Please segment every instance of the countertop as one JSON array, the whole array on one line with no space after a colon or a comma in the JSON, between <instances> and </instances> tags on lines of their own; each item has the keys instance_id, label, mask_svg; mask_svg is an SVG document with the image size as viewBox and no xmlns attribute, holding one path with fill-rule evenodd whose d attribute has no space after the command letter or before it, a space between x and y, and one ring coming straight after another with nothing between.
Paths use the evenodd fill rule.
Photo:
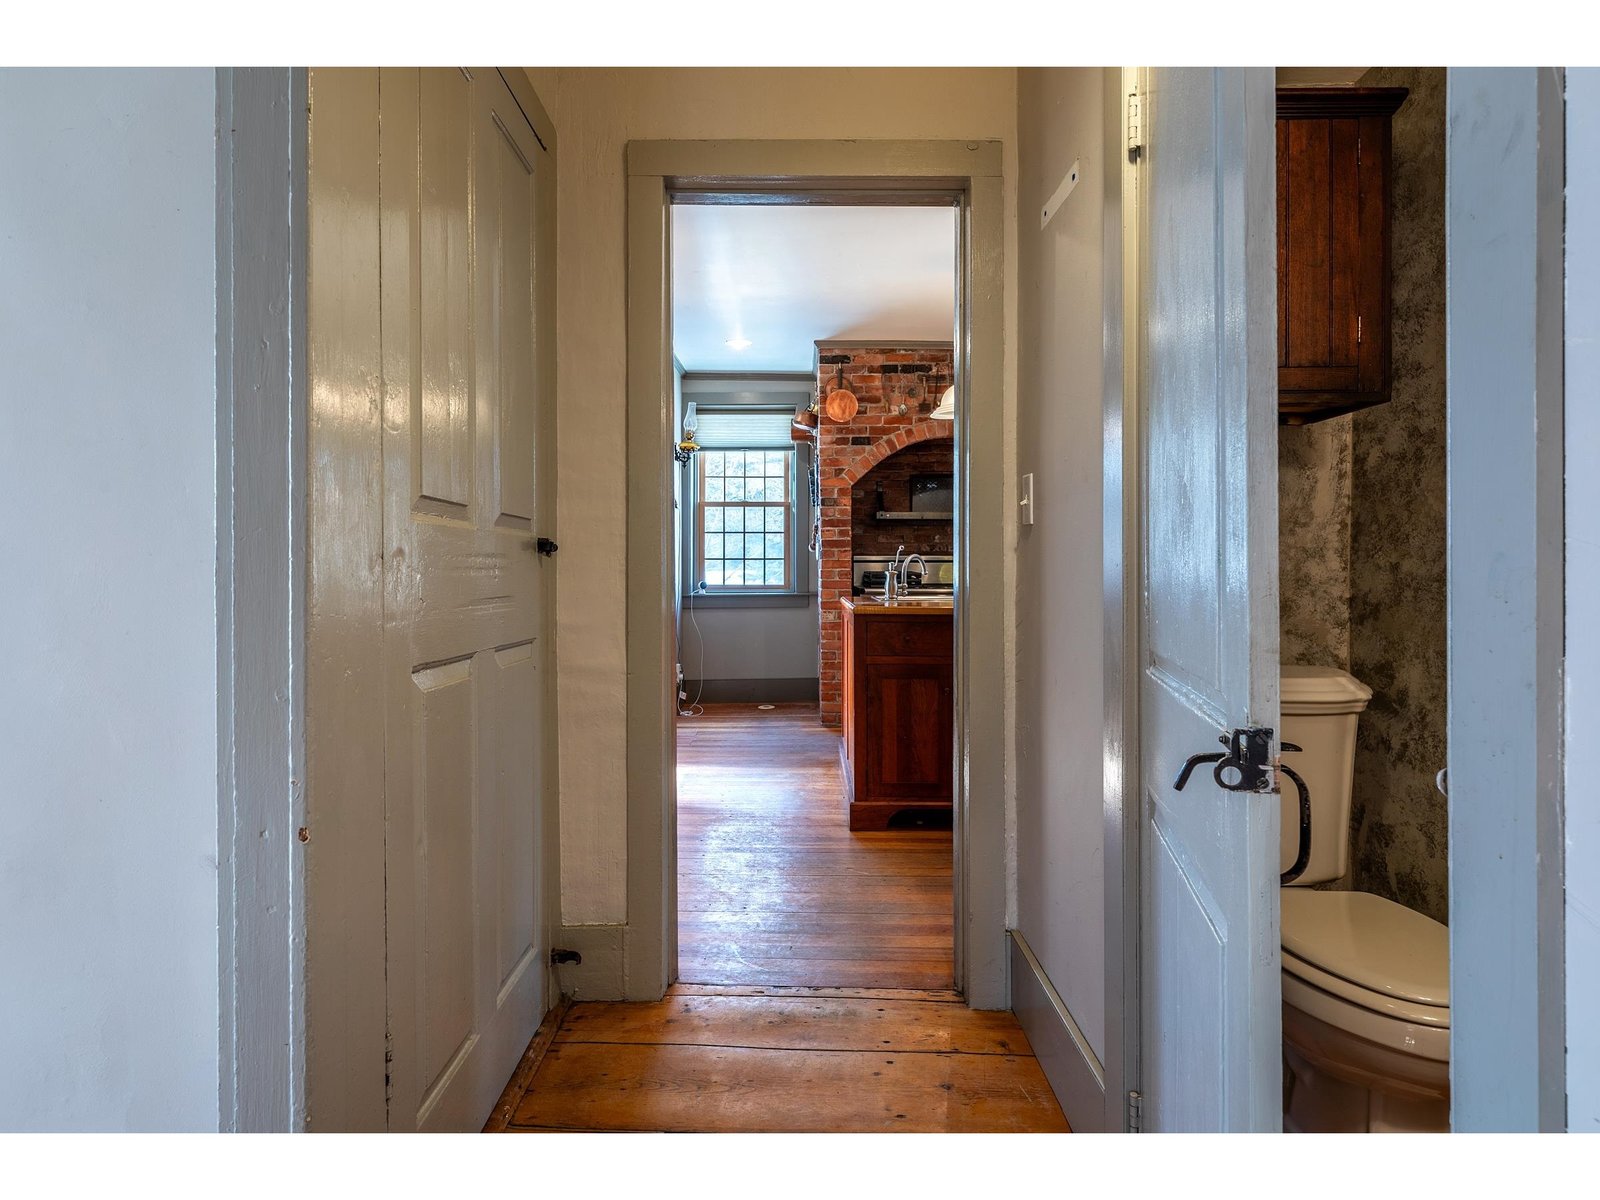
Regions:
<instances>
[{"instance_id":1,"label":"countertop","mask_svg":"<svg viewBox=\"0 0 1600 1200\"><path fill-rule=\"evenodd\" d=\"M926 599L920 598L886 602L873 596L846 596L841 598L841 605L848 610L859 615L906 617L911 616L953 616L953 599L934 598Z\"/></svg>"}]
</instances>

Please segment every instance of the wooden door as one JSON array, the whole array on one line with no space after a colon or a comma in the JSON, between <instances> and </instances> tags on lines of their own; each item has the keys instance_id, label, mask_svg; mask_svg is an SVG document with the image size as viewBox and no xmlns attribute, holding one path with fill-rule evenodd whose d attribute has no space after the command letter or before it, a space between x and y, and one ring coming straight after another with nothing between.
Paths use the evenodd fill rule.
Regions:
<instances>
[{"instance_id":1,"label":"wooden door","mask_svg":"<svg viewBox=\"0 0 1600 1200\"><path fill-rule=\"evenodd\" d=\"M1278 801L1276 795L1223 790L1205 767L1178 793L1173 780L1189 755L1218 750L1218 734L1239 727L1277 725L1276 398L1273 75L1270 70L1159 69L1144 73L1144 147L1138 170L1142 435L1142 628L1140 706L1142 821L1142 1086L1146 1127L1161 1130L1265 1130L1281 1128L1278 896Z\"/></svg>"},{"instance_id":2,"label":"wooden door","mask_svg":"<svg viewBox=\"0 0 1600 1200\"><path fill-rule=\"evenodd\" d=\"M534 327L535 249L542 148L494 69L383 70L380 80L385 551L386 899L390 1064L389 1128L463 1131L481 1127L545 1010L545 942L539 923L540 565L535 546L534 435L538 396Z\"/></svg>"}]
</instances>

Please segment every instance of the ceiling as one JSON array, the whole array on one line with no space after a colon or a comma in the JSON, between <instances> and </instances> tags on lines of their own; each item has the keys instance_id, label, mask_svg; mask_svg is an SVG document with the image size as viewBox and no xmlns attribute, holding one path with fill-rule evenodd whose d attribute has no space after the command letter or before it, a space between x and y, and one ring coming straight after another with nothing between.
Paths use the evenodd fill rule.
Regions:
<instances>
[{"instance_id":1,"label":"ceiling","mask_svg":"<svg viewBox=\"0 0 1600 1200\"><path fill-rule=\"evenodd\" d=\"M1276 72L1276 85L1282 87L1323 86L1348 86L1356 84L1369 67L1277 67Z\"/></svg>"},{"instance_id":2,"label":"ceiling","mask_svg":"<svg viewBox=\"0 0 1600 1200\"><path fill-rule=\"evenodd\" d=\"M953 207L899 207L674 205L672 211L674 353L688 371L812 371L815 340L908 341L953 340L956 212ZM751 345L740 350L726 345L730 339L747 339Z\"/></svg>"}]
</instances>

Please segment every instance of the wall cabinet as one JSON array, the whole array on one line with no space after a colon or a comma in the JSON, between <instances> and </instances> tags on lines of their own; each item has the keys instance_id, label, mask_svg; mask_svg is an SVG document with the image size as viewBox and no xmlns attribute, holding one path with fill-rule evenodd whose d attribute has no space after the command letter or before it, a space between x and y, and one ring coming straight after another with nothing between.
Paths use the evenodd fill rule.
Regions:
<instances>
[{"instance_id":1,"label":"wall cabinet","mask_svg":"<svg viewBox=\"0 0 1600 1200\"><path fill-rule=\"evenodd\" d=\"M953 623L951 610L892 610L846 597L841 615L844 679L842 759L850 830L886 830L896 815L910 810L949 809L953 792Z\"/></svg>"},{"instance_id":2,"label":"wall cabinet","mask_svg":"<svg viewBox=\"0 0 1600 1200\"><path fill-rule=\"evenodd\" d=\"M1390 119L1408 94L1405 88L1280 88L1277 93L1277 182L1279 413L1283 424L1302 425L1383 403L1390 399Z\"/></svg>"}]
</instances>

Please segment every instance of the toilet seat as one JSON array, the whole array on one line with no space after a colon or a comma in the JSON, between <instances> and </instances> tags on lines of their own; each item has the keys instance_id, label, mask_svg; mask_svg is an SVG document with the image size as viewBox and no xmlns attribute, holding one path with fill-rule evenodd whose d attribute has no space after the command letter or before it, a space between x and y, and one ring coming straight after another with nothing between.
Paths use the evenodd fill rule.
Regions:
<instances>
[{"instance_id":1,"label":"toilet seat","mask_svg":"<svg viewBox=\"0 0 1600 1200\"><path fill-rule=\"evenodd\" d=\"M1448 1061L1450 1017L1447 928L1422 914L1370 893L1286 888L1281 891L1283 988L1285 1002L1337 1028L1398 1051L1441 1062Z\"/></svg>"},{"instance_id":2,"label":"toilet seat","mask_svg":"<svg viewBox=\"0 0 1600 1200\"><path fill-rule=\"evenodd\" d=\"M1379 993L1398 1003L1445 1009L1449 1007L1449 929L1420 913L1373 894L1354 891L1321 891L1290 887L1280 891L1283 950L1316 969L1364 991Z\"/></svg>"}]
</instances>

